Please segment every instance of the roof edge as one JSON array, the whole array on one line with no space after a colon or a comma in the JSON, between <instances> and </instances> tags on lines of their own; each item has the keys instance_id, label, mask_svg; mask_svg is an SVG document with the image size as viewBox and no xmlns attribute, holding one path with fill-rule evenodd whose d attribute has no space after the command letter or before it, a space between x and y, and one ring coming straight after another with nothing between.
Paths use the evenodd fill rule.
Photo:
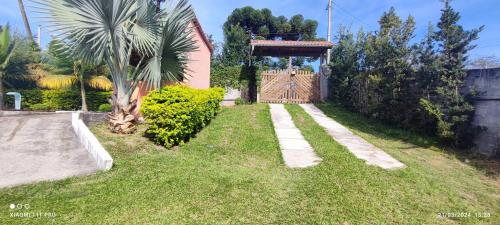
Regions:
<instances>
[{"instance_id":1,"label":"roof edge","mask_svg":"<svg viewBox=\"0 0 500 225\"><path fill-rule=\"evenodd\" d=\"M198 19L195 14L195 16L194 19L192 21L195 27L198 31L203 40L209 49L211 54L213 54L214 48L210 42L205 32L204 32Z\"/></svg>"}]
</instances>

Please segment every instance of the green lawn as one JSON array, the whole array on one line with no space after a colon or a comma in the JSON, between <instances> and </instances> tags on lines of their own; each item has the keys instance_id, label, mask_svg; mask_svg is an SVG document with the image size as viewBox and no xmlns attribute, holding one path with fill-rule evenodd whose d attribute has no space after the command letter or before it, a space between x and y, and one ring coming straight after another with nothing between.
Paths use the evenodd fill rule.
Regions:
<instances>
[{"instance_id":1,"label":"green lawn","mask_svg":"<svg viewBox=\"0 0 500 225\"><path fill-rule=\"evenodd\" d=\"M140 135L145 126L140 126L140 132L131 136L121 136L108 133L104 125L92 128L94 132L116 161L111 171L83 177L0 190L0 224L28 223L33 224L46 224L52 222L60 224L78 223L83 224L299 224L491 224L500 220L500 179L440 151L430 140L396 129L392 129L329 105L319 105L326 113L350 128L357 134L383 149L408 166L405 170L389 171L366 165L335 142L297 105L286 105L296 124L323 160L319 166L306 169L288 169L283 164L274 132L267 105L260 104L223 109L216 119L188 144L169 150L156 146ZM31 205L29 211L56 213L55 219L40 218L28 219L11 218L8 206L12 203L22 203ZM458 212L471 213L471 218L438 218L437 213ZM490 218L477 218L474 213L491 213Z\"/></svg>"}]
</instances>

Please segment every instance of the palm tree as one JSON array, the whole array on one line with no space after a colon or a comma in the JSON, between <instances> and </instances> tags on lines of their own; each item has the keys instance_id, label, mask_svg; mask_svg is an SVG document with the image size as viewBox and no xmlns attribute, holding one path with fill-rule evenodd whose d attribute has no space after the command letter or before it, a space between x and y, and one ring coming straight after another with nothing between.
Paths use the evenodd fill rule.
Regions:
<instances>
[{"instance_id":1,"label":"palm tree","mask_svg":"<svg viewBox=\"0 0 500 225\"><path fill-rule=\"evenodd\" d=\"M113 83L114 93L112 97L112 111L109 115L110 119L109 124L112 131L116 133L133 133L136 129L136 118L132 113L137 106L136 101L132 99L132 95L139 83L143 82L153 88L160 88L162 81L169 80L175 81L184 76L187 65L186 53L196 50L195 43L192 37L192 30L188 28L188 24L194 17L194 12L186 0L181 0L172 8L161 10L158 14L155 4L148 0L33 0L39 7L44 16L54 31L58 32L59 38L68 48L72 56L88 63L98 64L104 61L110 70ZM132 55L139 55L139 61L132 63Z\"/></svg>"},{"instance_id":2,"label":"palm tree","mask_svg":"<svg viewBox=\"0 0 500 225\"><path fill-rule=\"evenodd\" d=\"M33 35L31 30L29 22L25 9L23 2L23 0L18 0L18 3L23 20L24 24L27 34L31 41L34 41Z\"/></svg>"},{"instance_id":3,"label":"palm tree","mask_svg":"<svg viewBox=\"0 0 500 225\"><path fill-rule=\"evenodd\" d=\"M10 59L14 51L16 45L12 40L11 42L10 30L9 25L7 25L3 27L0 27L0 110L2 110L4 105L4 91L3 84L6 70L8 65L9 65Z\"/></svg>"},{"instance_id":4,"label":"palm tree","mask_svg":"<svg viewBox=\"0 0 500 225\"><path fill-rule=\"evenodd\" d=\"M44 75L40 77L37 81L37 86L50 89L64 89L73 87L78 84L79 86L82 103L81 108L82 111L87 112L88 110L85 85L95 89L106 91L110 91L113 89L113 85L111 81L105 76L101 75L98 67L89 65L85 63L81 60L74 60L73 63L73 67L71 70L72 75Z\"/></svg>"},{"instance_id":5,"label":"palm tree","mask_svg":"<svg viewBox=\"0 0 500 225\"><path fill-rule=\"evenodd\" d=\"M71 59L70 55L66 53L65 47L57 39L53 39L49 44L48 50L45 54L45 62L42 67L44 67L47 72L41 74L40 78L37 81L37 86L50 89L64 89L73 87L77 84L79 84L81 94L82 102L81 110L85 112L88 111L85 86L88 86L95 89L107 91L111 91L113 87L112 82L104 75L105 73L103 66L96 66L87 64L82 60Z\"/></svg>"}]
</instances>

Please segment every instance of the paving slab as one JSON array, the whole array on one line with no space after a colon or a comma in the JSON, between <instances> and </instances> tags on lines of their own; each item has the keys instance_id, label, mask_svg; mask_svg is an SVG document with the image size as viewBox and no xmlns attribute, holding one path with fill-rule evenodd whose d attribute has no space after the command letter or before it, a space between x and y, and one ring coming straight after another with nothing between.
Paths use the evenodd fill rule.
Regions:
<instances>
[{"instance_id":1,"label":"paving slab","mask_svg":"<svg viewBox=\"0 0 500 225\"><path fill-rule=\"evenodd\" d=\"M97 170L97 164L90 154L85 150L78 140L71 126L71 115L67 113L54 114L50 114L7 116L0 116L0 188L13 186L41 181L63 179L68 177L92 173Z\"/></svg>"},{"instance_id":2,"label":"paving slab","mask_svg":"<svg viewBox=\"0 0 500 225\"><path fill-rule=\"evenodd\" d=\"M381 167L385 169L396 169L405 168L406 166L391 156L362 138L354 134L348 129L331 118L325 115L322 111L312 104L299 104L320 126L324 128L331 137L336 141L347 148L350 152L360 159L365 160L367 164Z\"/></svg>"},{"instance_id":3,"label":"paving slab","mask_svg":"<svg viewBox=\"0 0 500 225\"><path fill-rule=\"evenodd\" d=\"M321 158L318 157L309 143L305 139L298 128L295 125L291 116L285 108L283 104L269 104L270 110L275 132L278 139L284 162L289 168L304 168L314 166L321 162Z\"/></svg>"}]
</instances>

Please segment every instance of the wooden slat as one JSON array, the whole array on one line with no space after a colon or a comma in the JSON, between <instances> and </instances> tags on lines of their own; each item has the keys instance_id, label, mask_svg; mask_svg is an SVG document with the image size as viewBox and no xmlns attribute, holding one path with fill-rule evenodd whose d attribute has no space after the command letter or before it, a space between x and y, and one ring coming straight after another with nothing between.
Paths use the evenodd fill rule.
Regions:
<instances>
[{"instance_id":1,"label":"wooden slat","mask_svg":"<svg viewBox=\"0 0 500 225\"><path fill-rule=\"evenodd\" d=\"M297 70L299 71L285 70L271 70L269 71L265 71L261 74L262 78L261 86L260 101L268 103L308 103L319 102L320 98L320 93L319 76L309 71L305 71ZM291 75L293 71L295 75Z\"/></svg>"}]
</instances>

